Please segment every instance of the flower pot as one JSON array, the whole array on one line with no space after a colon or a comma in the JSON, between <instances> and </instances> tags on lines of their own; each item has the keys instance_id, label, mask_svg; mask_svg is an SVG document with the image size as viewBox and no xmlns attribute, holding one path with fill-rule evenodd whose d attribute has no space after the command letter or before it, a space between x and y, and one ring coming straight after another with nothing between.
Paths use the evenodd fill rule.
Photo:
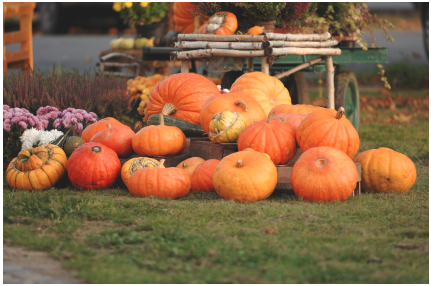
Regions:
<instances>
[{"instance_id":1,"label":"flower pot","mask_svg":"<svg viewBox=\"0 0 431 286\"><path fill-rule=\"evenodd\" d=\"M255 26L258 26L263 27L264 31L267 32L273 32L275 28L275 25L276 21L274 20L275 21L258 22L255 23Z\"/></svg>"},{"instance_id":2,"label":"flower pot","mask_svg":"<svg viewBox=\"0 0 431 286\"><path fill-rule=\"evenodd\" d=\"M163 36L166 34L167 30L167 23L165 20L161 20L163 21L153 23L148 25L142 25L136 24L134 25L137 33L138 37L144 37L149 39L155 36Z\"/></svg>"}]
</instances>

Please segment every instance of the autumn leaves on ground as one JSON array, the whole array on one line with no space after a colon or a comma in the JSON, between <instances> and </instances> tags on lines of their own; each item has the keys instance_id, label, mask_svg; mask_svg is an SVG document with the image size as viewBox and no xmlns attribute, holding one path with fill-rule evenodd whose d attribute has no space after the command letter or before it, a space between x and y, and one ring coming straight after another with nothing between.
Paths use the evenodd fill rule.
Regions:
<instances>
[{"instance_id":1,"label":"autumn leaves on ground","mask_svg":"<svg viewBox=\"0 0 431 286\"><path fill-rule=\"evenodd\" d=\"M429 169L428 165L429 139L429 91L390 91L377 90L361 94L360 134L361 142L359 152L373 148L387 147L407 155L416 164L417 180L412 189L404 194L365 194L342 202L316 203L306 202L282 192L275 191L267 200L242 204L224 200L214 193L207 194L192 192L185 198L178 200L132 197L124 186L119 185L109 190L81 192L69 187L52 189L41 192L12 191L4 181L3 205L4 239L6 243L44 251L61 261L63 267L76 270L81 278L90 283L429 283Z\"/></svg>"}]
</instances>

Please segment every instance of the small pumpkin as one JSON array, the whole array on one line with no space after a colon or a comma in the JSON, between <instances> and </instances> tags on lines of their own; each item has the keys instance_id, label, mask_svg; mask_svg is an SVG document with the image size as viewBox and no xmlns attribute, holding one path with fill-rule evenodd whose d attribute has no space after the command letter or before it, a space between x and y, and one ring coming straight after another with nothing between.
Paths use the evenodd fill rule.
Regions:
<instances>
[{"instance_id":1,"label":"small pumpkin","mask_svg":"<svg viewBox=\"0 0 431 286\"><path fill-rule=\"evenodd\" d=\"M133 173L142 168L151 167L157 167L159 163L160 162L152 158L144 157L136 157L129 160L122 166L121 171L121 177L125 185L127 186L129 178Z\"/></svg>"},{"instance_id":2,"label":"small pumpkin","mask_svg":"<svg viewBox=\"0 0 431 286\"><path fill-rule=\"evenodd\" d=\"M21 190L42 190L53 187L63 176L65 174L67 161L66 155L60 147L52 144L47 144L35 148L22 150L9 164L6 171L6 179L8 184L13 188Z\"/></svg>"},{"instance_id":3,"label":"small pumpkin","mask_svg":"<svg viewBox=\"0 0 431 286\"><path fill-rule=\"evenodd\" d=\"M173 18L175 26L175 30L176 30L185 34L189 34L194 32L195 28L195 23L194 25L195 19L196 17L200 17L194 15L193 11L197 9L197 8L193 3L187 2L175 2L173 8Z\"/></svg>"},{"instance_id":4,"label":"small pumpkin","mask_svg":"<svg viewBox=\"0 0 431 286\"><path fill-rule=\"evenodd\" d=\"M230 90L230 93L241 92L250 96L258 102L262 107L265 111L266 115L271 114L270 111L273 107L282 104L291 104L291 99L288 91L280 80L261 72L256 71L244 74L237 79L233 84Z\"/></svg>"},{"instance_id":5,"label":"small pumpkin","mask_svg":"<svg viewBox=\"0 0 431 286\"><path fill-rule=\"evenodd\" d=\"M232 200L239 202L253 202L265 199L271 195L275 188L277 183L277 170L271 159L259 152L244 151L233 153L223 158L216 168L213 175L213 182L216 193L225 199Z\"/></svg>"},{"instance_id":6,"label":"small pumpkin","mask_svg":"<svg viewBox=\"0 0 431 286\"><path fill-rule=\"evenodd\" d=\"M181 169L185 171L188 175L190 179L197 166L205 161L205 160L199 157L192 157L183 161L176 166L176 167Z\"/></svg>"},{"instance_id":7,"label":"small pumpkin","mask_svg":"<svg viewBox=\"0 0 431 286\"><path fill-rule=\"evenodd\" d=\"M240 135L238 139L238 150L241 151L247 148L251 148L259 152L268 154L275 165L283 164L291 160L296 153L296 147L295 130L288 125L278 121L274 120L272 115L269 118L251 125L245 129Z\"/></svg>"},{"instance_id":8,"label":"small pumpkin","mask_svg":"<svg viewBox=\"0 0 431 286\"><path fill-rule=\"evenodd\" d=\"M294 113L282 113L275 115L273 118L273 120L277 120L286 124L293 128L295 131L296 132L299 126L302 121L306 116L306 114Z\"/></svg>"},{"instance_id":9,"label":"small pumpkin","mask_svg":"<svg viewBox=\"0 0 431 286\"><path fill-rule=\"evenodd\" d=\"M183 170L179 168L162 168L165 159L161 159L157 168L142 168L138 170L129 178L129 182L127 186L131 194L135 196L142 197L154 196L156 197L176 199L186 196L190 190L190 179L187 173Z\"/></svg>"},{"instance_id":10,"label":"small pumpkin","mask_svg":"<svg viewBox=\"0 0 431 286\"><path fill-rule=\"evenodd\" d=\"M88 189L101 189L111 187L116 181L120 175L121 169L121 164L116 152L100 143L95 143L91 142L83 145L74 151L68 160L66 168L67 170L69 179L73 186L79 189L85 190Z\"/></svg>"},{"instance_id":11,"label":"small pumpkin","mask_svg":"<svg viewBox=\"0 0 431 286\"><path fill-rule=\"evenodd\" d=\"M364 192L367 191L375 193L405 192L411 189L415 182L417 173L415 166L411 159L405 155L388 148L381 147L381 148L368 150L361 153L353 161L361 163L361 188Z\"/></svg>"},{"instance_id":12,"label":"small pumpkin","mask_svg":"<svg viewBox=\"0 0 431 286\"><path fill-rule=\"evenodd\" d=\"M147 126L141 129L132 139L132 146L134 151L139 155L152 157L157 156L173 156L182 152L185 150L187 141L183 132L177 127L164 125L163 114L160 115L160 125L155 125Z\"/></svg>"},{"instance_id":13,"label":"small pumpkin","mask_svg":"<svg viewBox=\"0 0 431 286\"><path fill-rule=\"evenodd\" d=\"M260 35L264 32L262 27L258 26L255 26L253 27L249 29L248 28L247 35Z\"/></svg>"},{"instance_id":14,"label":"small pumpkin","mask_svg":"<svg viewBox=\"0 0 431 286\"><path fill-rule=\"evenodd\" d=\"M216 159L210 159L199 164L194 171L191 177L191 190L199 192L209 192L214 191L213 179L213 175L216 168L220 161Z\"/></svg>"},{"instance_id":15,"label":"small pumpkin","mask_svg":"<svg viewBox=\"0 0 431 286\"><path fill-rule=\"evenodd\" d=\"M72 136L67 139L66 140L63 146L63 149L66 155L66 156L70 156L75 149L76 151L76 149L86 143L85 142L82 138L83 137L76 136Z\"/></svg>"},{"instance_id":16,"label":"small pumpkin","mask_svg":"<svg viewBox=\"0 0 431 286\"><path fill-rule=\"evenodd\" d=\"M224 11L219 11L209 18L204 29L203 33L205 34L224 35L228 35L232 34L236 31L238 26L237 17L233 13Z\"/></svg>"},{"instance_id":17,"label":"small pumpkin","mask_svg":"<svg viewBox=\"0 0 431 286\"><path fill-rule=\"evenodd\" d=\"M295 163L292 171L291 180L291 184L296 196L308 201L317 201L321 202L328 201L344 201L349 197L356 187L358 179L358 174L355 163L344 152L332 147L321 146L309 149L301 155Z\"/></svg>"},{"instance_id":18,"label":"small pumpkin","mask_svg":"<svg viewBox=\"0 0 431 286\"><path fill-rule=\"evenodd\" d=\"M296 133L296 138L301 151L304 152L313 147L326 146L336 148L346 153L350 158L354 157L359 148L360 141L358 133L352 124L344 115L344 108L340 107L338 111L327 109L323 109L317 110L307 115L302 121Z\"/></svg>"},{"instance_id":19,"label":"small pumpkin","mask_svg":"<svg viewBox=\"0 0 431 286\"><path fill-rule=\"evenodd\" d=\"M89 125L84 129L81 135L82 139L87 143L90 142L91 138L96 134L106 129L107 129L107 125L105 125L109 123L111 126L122 126L123 124L114 118L111 117L107 117Z\"/></svg>"},{"instance_id":20,"label":"small pumpkin","mask_svg":"<svg viewBox=\"0 0 431 286\"><path fill-rule=\"evenodd\" d=\"M291 113L308 114L316 110L324 109L324 108L316 106L311 105L299 104L294 105L290 104L279 104L281 105L274 106L271 110L269 114L271 114L275 112L276 115L283 113Z\"/></svg>"},{"instance_id":21,"label":"small pumpkin","mask_svg":"<svg viewBox=\"0 0 431 286\"><path fill-rule=\"evenodd\" d=\"M240 134L246 127L246 120L245 116L237 112L223 111L214 115L209 125L209 133L208 135L210 140L215 143L236 143Z\"/></svg>"},{"instance_id":22,"label":"small pumpkin","mask_svg":"<svg viewBox=\"0 0 431 286\"><path fill-rule=\"evenodd\" d=\"M132 129L128 126L124 125L112 127L108 122L107 129L100 132L96 134L91 138L90 142L101 143L106 146L115 151L119 158L129 158L133 154L132 141L135 134Z\"/></svg>"}]
</instances>

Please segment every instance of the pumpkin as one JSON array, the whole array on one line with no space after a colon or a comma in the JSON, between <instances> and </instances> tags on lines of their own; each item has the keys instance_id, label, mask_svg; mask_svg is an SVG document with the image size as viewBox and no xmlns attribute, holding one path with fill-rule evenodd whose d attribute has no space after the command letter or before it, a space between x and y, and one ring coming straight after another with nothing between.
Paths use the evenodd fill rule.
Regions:
<instances>
[{"instance_id":1,"label":"pumpkin","mask_svg":"<svg viewBox=\"0 0 431 286\"><path fill-rule=\"evenodd\" d=\"M216 159L210 159L199 164L194 171L191 177L191 190L199 192L209 192L214 191L213 179L213 175L216 168L220 161Z\"/></svg>"},{"instance_id":2,"label":"pumpkin","mask_svg":"<svg viewBox=\"0 0 431 286\"><path fill-rule=\"evenodd\" d=\"M282 82L274 77L268 75L264 73L255 71L255 72L247 73L239 77L233 84L230 90L230 93L241 92L250 96L258 102L262 106L267 116L273 107L282 104L291 104L291 99L288 90L284 86Z\"/></svg>"},{"instance_id":3,"label":"pumpkin","mask_svg":"<svg viewBox=\"0 0 431 286\"><path fill-rule=\"evenodd\" d=\"M323 146L309 149L301 155L295 163L292 171L291 180L291 184L296 196L308 201L343 201L347 199L355 189L358 179L358 174L355 163L343 152L335 148Z\"/></svg>"},{"instance_id":4,"label":"pumpkin","mask_svg":"<svg viewBox=\"0 0 431 286\"><path fill-rule=\"evenodd\" d=\"M115 151L119 158L129 158L133 154L132 141L135 134L132 129L128 126L124 125L112 127L108 122L107 129L96 134L91 138L90 142L100 143Z\"/></svg>"},{"instance_id":5,"label":"pumpkin","mask_svg":"<svg viewBox=\"0 0 431 286\"><path fill-rule=\"evenodd\" d=\"M199 117L202 106L208 98L216 94L220 94L220 91L215 84L201 75L189 73L182 73L173 75L172 75L153 87L147 105L147 111L144 120L145 122L152 114L161 114L168 115L195 124L200 124Z\"/></svg>"},{"instance_id":6,"label":"pumpkin","mask_svg":"<svg viewBox=\"0 0 431 286\"><path fill-rule=\"evenodd\" d=\"M83 137L74 136L72 136L67 139L66 140L63 146L63 149L66 155L66 156L70 156L75 149L76 151L76 149L86 143L85 142L82 138Z\"/></svg>"},{"instance_id":7,"label":"pumpkin","mask_svg":"<svg viewBox=\"0 0 431 286\"><path fill-rule=\"evenodd\" d=\"M203 32L205 34L224 35L228 35L232 34L236 31L238 26L237 17L233 13L224 11L219 11L210 17L207 22Z\"/></svg>"},{"instance_id":8,"label":"pumpkin","mask_svg":"<svg viewBox=\"0 0 431 286\"><path fill-rule=\"evenodd\" d=\"M173 18L175 26L175 30L176 30L185 34L187 34L194 33L195 29L195 18L200 16L195 16L193 12L196 8L196 7L193 3L187 2L175 2L173 8Z\"/></svg>"},{"instance_id":9,"label":"pumpkin","mask_svg":"<svg viewBox=\"0 0 431 286\"><path fill-rule=\"evenodd\" d=\"M127 186L129 178L133 173L142 168L151 167L157 167L159 163L160 162L152 158L142 157L136 157L129 160L122 166L121 171L121 177L125 185Z\"/></svg>"},{"instance_id":10,"label":"pumpkin","mask_svg":"<svg viewBox=\"0 0 431 286\"><path fill-rule=\"evenodd\" d=\"M415 182L417 173L415 166L411 159L405 155L388 148L383 147L378 149L373 149L360 153L353 161L361 163L361 188L363 191L367 191L375 193L382 192L386 193L391 192L405 192L411 189Z\"/></svg>"},{"instance_id":11,"label":"pumpkin","mask_svg":"<svg viewBox=\"0 0 431 286\"><path fill-rule=\"evenodd\" d=\"M213 175L213 182L216 193L225 199L232 200L239 202L253 202L265 199L271 195L275 188L277 183L277 169L271 160L266 156L259 152L244 151L233 153L223 158L217 166Z\"/></svg>"},{"instance_id":12,"label":"pumpkin","mask_svg":"<svg viewBox=\"0 0 431 286\"><path fill-rule=\"evenodd\" d=\"M302 121L306 116L306 114L294 113L281 113L274 116L273 119L284 123L292 127L295 131L296 132L299 126Z\"/></svg>"},{"instance_id":13,"label":"pumpkin","mask_svg":"<svg viewBox=\"0 0 431 286\"><path fill-rule=\"evenodd\" d=\"M208 22L209 21L205 21L200 27L198 30L198 34L203 34L205 30L206 26L206 25Z\"/></svg>"},{"instance_id":14,"label":"pumpkin","mask_svg":"<svg viewBox=\"0 0 431 286\"><path fill-rule=\"evenodd\" d=\"M127 186L131 194L135 196L142 197L154 196L164 198L169 198L174 199L186 196L190 190L190 179L187 173L183 170L179 168L162 168L165 159L161 159L157 168L142 168L138 170L129 178L129 182Z\"/></svg>"},{"instance_id":15,"label":"pumpkin","mask_svg":"<svg viewBox=\"0 0 431 286\"><path fill-rule=\"evenodd\" d=\"M251 148L246 148L243 150L241 151L252 151L257 152L257 151ZM271 159L269 155L265 153L259 152L265 155L270 159Z\"/></svg>"},{"instance_id":16,"label":"pumpkin","mask_svg":"<svg viewBox=\"0 0 431 286\"><path fill-rule=\"evenodd\" d=\"M116 181L120 175L121 167L120 161L116 152L100 143L95 143L91 142L83 145L78 148L73 152L68 161L66 167L69 179L73 186L79 189L101 189L111 187Z\"/></svg>"},{"instance_id":17,"label":"pumpkin","mask_svg":"<svg viewBox=\"0 0 431 286\"><path fill-rule=\"evenodd\" d=\"M22 150L9 164L6 171L6 180L10 187L21 190L42 190L53 187L63 176L65 174L67 161L66 155L60 147L52 144L47 144L35 148Z\"/></svg>"},{"instance_id":18,"label":"pumpkin","mask_svg":"<svg viewBox=\"0 0 431 286\"><path fill-rule=\"evenodd\" d=\"M316 106L311 105L299 104L294 105L288 104L281 104L272 108L269 114L275 113L277 115L281 113L292 113L307 114L312 112L316 110L324 109L324 108Z\"/></svg>"},{"instance_id":19,"label":"pumpkin","mask_svg":"<svg viewBox=\"0 0 431 286\"><path fill-rule=\"evenodd\" d=\"M108 123L112 126L122 126L123 124L114 118L110 117L107 117L89 125L84 129L81 135L81 138L87 143L89 143L92 137L99 132L103 131L103 130L107 129L107 123Z\"/></svg>"},{"instance_id":20,"label":"pumpkin","mask_svg":"<svg viewBox=\"0 0 431 286\"><path fill-rule=\"evenodd\" d=\"M134 151L139 155L152 157L157 156L172 156L181 153L185 150L187 141L183 132L177 127L164 125L163 114L160 117L160 125L155 125L147 126L141 129L132 139L132 146Z\"/></svg>"},{"instance_id":21,"label":"pumpkin","mask_svg":"<svg viewBox=\"0 0 431 286\"><path fill-rule=\"evenodd\" d=\"M301 151L304 152L313 147L324 146L333 147L343 151L351 158L354 157L359 148L360 141L358 133L352 124L344 115L344 108L340 107L338 111L327 109L323 109L317 110L307 115L302 121L296 133L296 138Z\"/></svg>"},{"instance_id":22,"label":"pumpkin","mask_svg":"<svg viewBox=\"0 0 431 286\"><path fill-rule=\"evenodd\" d=\"M176 166L178 168L182 168L180 169L184 170L188 175L190 179L197 166L205 161L205 160L199 157L192 157L183 161Z\"/></svg>"},{"instance_id":23,"label":"pumpkin","mask_svg":"<svg viewBox=\"0 0 431 286\"><path fill-rule=\"evenodd\" d=\"M258 26L255 26L253 27L249 29L248 28L247 35L260 35L264 32L262 27Z\"/></svg>"},{"instance_id":24,"label":"pumpkin","mask_svg":"<svg viewBox=\"0 0 431 286\"><path fill-rule=\"evenodd\" d=\"M223 111L223 112L215 114L212 120L209 125L209 133L208 135L210 140L215 143L236 143L240 134L246 127L246 120L245 116L237 112Z\"/></svg>"},{"instance_id":25,"label":"pumpkin","mask_svg":"<svg viewBox=\"0 0 431 286\"><path fill-rule=\"evenodd\" d=\"M266 114L262 107L251 97L243 93L237 92L239 93L230 93L215 95L207 99L203 105L200 112L200 124L204 130L208 135L209 131L209 124L215 114L224 111L238 112L244 115L246 119L247 126L264 119L267 118Z\"/></svg>"},{"instance_id":26,"label":"pumpkin","mask_svg":"<svg viewBox=\"0 0 431 286\"><path fill-rule=\"evenodd\" d=\"M240 135L238 139L238 150L241 151L247 148L251 148L256 151L268 154L275 165L283 164L291 160L294 156L296 152L296 147L295 130L286 124L275 120L274 121L271 115L269 118L253 124L245 129Z\"/></svg>"}]
</instances>

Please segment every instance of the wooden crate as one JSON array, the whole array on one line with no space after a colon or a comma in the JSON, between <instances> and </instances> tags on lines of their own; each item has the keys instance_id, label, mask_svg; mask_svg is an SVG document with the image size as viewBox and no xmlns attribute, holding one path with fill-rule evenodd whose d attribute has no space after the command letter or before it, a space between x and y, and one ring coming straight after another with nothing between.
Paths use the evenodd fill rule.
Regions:
<instances>
[{"instance_id":1,"label":"wooden crate","mask_svg":"<svg viewBox=\"0 0 431 286\"><path fill-rule=\"evenodd\" d=\"M190 138L190 157L199 157L205 160L216 159L220 160L226 156L233 153L238 152L238 148L236 143L223 143L217 144L212 142L207 138Z\"/></svg>"}]
</instances>

